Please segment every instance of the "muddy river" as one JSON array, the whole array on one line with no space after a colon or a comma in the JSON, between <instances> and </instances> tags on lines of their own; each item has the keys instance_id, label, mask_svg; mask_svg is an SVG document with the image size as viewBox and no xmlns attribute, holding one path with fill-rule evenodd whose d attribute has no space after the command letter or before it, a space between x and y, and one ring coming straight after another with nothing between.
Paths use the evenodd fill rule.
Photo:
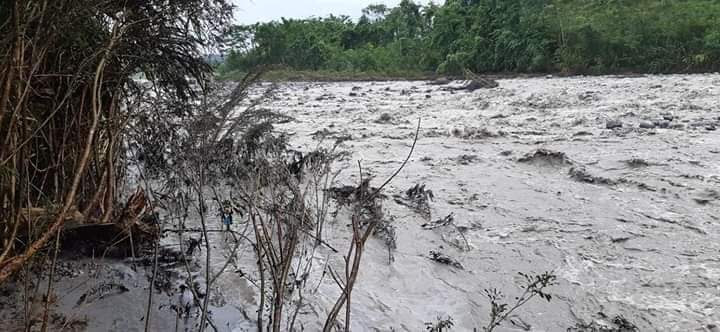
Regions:
<instances>
[{"instance_id":1,"label":"muddy river","mask_svg":"<svg viewBox=\"0 0 720 332\"><path fill-rule=\"evenodd\" d=\"M386 191L395 195L418 183L434 191L430 219L435 220L453 213L456 227L423 229L426 218L390 200L384 206L397 228L397 249L394 262L389 265L384 242L372 238L354 294L353 326L357 330L424 330L424 322L451 315L459 332L485 326L490 308L483 289L498 288L512 298L521 292L521 273L552 271L559 277L550 304L538 298L516 312L521 323L502 325L509 330L562 331L579 323L608 320L620 314L643 331L717 331L720 320L720 134L720 74L680 76L540 78L501 80L499 88L462 92L418 82L319 83L290 83L279 85L277 97L268 107L292 116L297 120L280 127L293 134L294 148L309 150L318 145L317 132L350 139L344 145L353 154L339 180L358 183L357 160L380 181L390 175L400 164L410 148L417 119L422 119L420 137L410 163ZM319 313L337 296L337 286L326 280L315 299ZM455 269L427 259L430 250L440 251L458 260L465 269ZM340 246L348 240L346 221L339 220L326 235ZM459 226L470 247L457 246ZM311 313L307 315L308 329L315 330ZM330 261L340 264L340 258L328 255Z\"/></svg>"},{"instance_id":2,"label":"muddy river","mask_svg":"<svg viewBox=\"0 0 720 332\"><path fill-rule=\"evenodd\" d=\"M617 327L617 316L637 326L640 331L720 331L720 132L720 74L625 77L590 77L511 79L499 80L499 87L468 92L422 82L282 83L266 107L295 118L275 128L288 134L294 149L308 151L342 138L341 149L350 152L350 157L334 165L340 172L336 185L359 183L358 160L365 174L375 176L372 185L378 185L401 165L412 144L418 119L422 120L417 145L409 163L385 190L384 215L394 226L397 239L392 263L384 240L371 236L353 294L352 329L356 331L425 331L425 323L452 316L455 331L482 330L489 320L490 304L483 290L495 288L505 293L509 303L522 292L523 279L518 273L534 274L550 271L557 275L557 284L546 290L553 295L551 302L536 298L517 310L499 331L566 331L577 326ZM97 267L93 260L76 266L67 279L57 283L57 311L68 317L85 317L78 329L143 331L149 272L120 262ZM245 243L227 266L231 246L219 233L212 233L212 270L225 272L217 280L209 302L217 331L254 331L258 301L257 290L245 269L254 267L255 258L251 247ZM344 267L342 254L306 243L300 248L310 272L305 286L306 305L299 310L297 327L317 332L341 290L325 272L330 266L339 271ZM172 308L177 294L159 294L154 298L150 331L193 329L192 322L177 320ZM343 254L350 240L349 213L342 210L325 225L324 239ZM416 211L392 198L418 183L433 192L428 215ZM460 264L445 265L429 259L431 251L441 253ZM200 251L192 270L201 277L204 254ZM430 223L452 214L452 223L428 228ZM12 311L2 317L20 320ZM234 224L239 233L248 224ZM163 245L173 245L171 237Z\"/></svg>"}]
</instances>

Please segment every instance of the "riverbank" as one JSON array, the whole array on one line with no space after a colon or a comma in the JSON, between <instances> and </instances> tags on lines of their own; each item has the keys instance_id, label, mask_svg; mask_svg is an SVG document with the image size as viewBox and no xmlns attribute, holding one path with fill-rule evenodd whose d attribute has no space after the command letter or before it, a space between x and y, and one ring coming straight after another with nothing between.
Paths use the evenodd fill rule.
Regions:
<instances>
[{"instance_id":1,"label":"riverbank","mask_svg":"<svg viewBox=\"0 0 720 332\"><path fill-rule=\"evenodd\" d=\"M445 78L452 80L465 80L463 76L442 75L435 73L409 71L405 72L363 72L329 71L320 70L316 71L302 71L289 69L269 70L262 76L262 80L268 82L383 82L406 81L430 81ZM719 74L715 73L697 73L693 72L681 73L668 73L658 74L635 72L629 70L607 73L598 73L594 74L562 72L546 73L492 73L480 74L480 76L492 79L517 79L543 77L551 78L556 77L601 77L624 78L637 78L652 75L662 76L669 75L686 75ZM239 81L245 76L247 72L237 71L216 72L216 78L222 81Z\"/></svg>"}]
</instances>

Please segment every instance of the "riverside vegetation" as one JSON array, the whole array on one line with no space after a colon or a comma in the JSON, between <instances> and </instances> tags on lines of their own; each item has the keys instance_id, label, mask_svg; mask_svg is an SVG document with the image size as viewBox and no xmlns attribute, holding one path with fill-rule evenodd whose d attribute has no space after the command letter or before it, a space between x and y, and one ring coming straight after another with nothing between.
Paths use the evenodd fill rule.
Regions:
<instances>
[{"instance_id":1,"label":"riverside vegetation","mask_svg":"<svg viewBox=\"0 0 720 332\"><path fill-rule=\"evenodd\" d=\"M326 77L331 78L419 78L435 75L459 75L466 69L479 73L538 73L551 72L599 74L625 72L655 73L717 71L720 63L720 2L709 0L511 0L448 0L440 5L432 3L421 5L409 0L402 0L398 6L372 5L365 8L357 22L346 16L315 17L304 19L284 19L272 22L233 26L226 35L228 58L218 70L230 78L237 72L244 72L259 64L282 64L287 68L277 74L278 78Z\"/></svg>"}]
</instances>

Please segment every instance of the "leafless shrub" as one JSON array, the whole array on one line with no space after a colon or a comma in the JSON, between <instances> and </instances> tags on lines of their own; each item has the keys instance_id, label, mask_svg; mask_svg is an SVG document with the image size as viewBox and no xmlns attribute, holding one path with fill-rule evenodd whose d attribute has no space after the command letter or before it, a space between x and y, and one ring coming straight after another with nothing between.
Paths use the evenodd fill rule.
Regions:
<instances>
[{"instance_id":1,"label":"leafless shrub","mask_svg":"<svg viewBox=\"0 0 720 332\"><path fill-rule=\"evenodd\" d=\"M392 216L388 218L383 218L373 232L373 236L374 235L382 240L386 246L388 250L388 263L392 263L394 260L394 256L393 252L397 249L397 239L396 228L393 224L394 219Z\"/></svg>"},{"instance_id":2,"label":"leafless shrub","mask_svg":"<svg viewBox=\"0 0 720 332\"><path fill-rule=\"evenodd\" d=\"M454 325L452 317L444 318L438 316L435 322L426 322L425 324L427 332L440 332L447 331L451 330Z\"/></svg>"},{"instance_id":3,"label":"leafless shrub","mask_svg":"<svg viewBox=\"0 0 720 332\"><path fill-rule=\"evenodd\" d=\"M465 232L467 232L468 228L463 226L459 226L455 224L455 220L454 213L449 213L446 217L427 223L421 225L422 228L428 230L438 229L448 227L452 227L453 231L462 239L464 245L460 245L457 241L446 241L461 250L472 250L469 242L465 236ZM445 236L442 237L445 239Z\"/></svg>"},{"instance_id":4,"label":"leafless shrub","mask_svg":"<svg viewBox=\"0 0 720 332\"><path fill-rule=\"evenodd\" d=\"M513 312L524 305L533 298L537 296L550 302L553 296L546 292L546 288L555 284L557 278L552 272L546 272L539 275L531 275L519 273L524 279L526 283L523 287L524 291L521 295L515 298L515 302L511 305L503 302L504 295L498 289L486 289L485 292L491 304L490 320L487 326L482 329L487 332L492 331L511 316Z\"/></svg>"},{"instance_id":5,"label":"leafless shrub","mask_svg":"<svg viewBox=\"0 0 720 332\"><path fill-rule=\"evenodd\" d=\"M452 225L454 221L454 214L452 213L441 219L428 223L423 224L420 226L424 229L429 230L450 225Z\"/></svg>"},{"instance_id":6,"label":"leafless shrub","mask_svg":"<svg viewBox=\"0 0 720 332\"><path fill-rule=\"evenodd\" d=\"M427 220L431 218L431 212L430 203L434 198L433 190L426 189L425 184L416 184L405 191L404 195L395 195L395 201L399 204L407 206L424 216Z\"/></svg>"},{"instance_id":7,"label":"leafless shrub","mask_svg":"<svg viewBox=\"0 0 720 332\"><path fill-rule=\"evenodd\" d=\"M345 331L349 331L351 310L351 294L357 278L365 245L369 237L383 218L382 209L382 200L378 199L381 192L400 172L406 165L415 149L420 129L421 122L419 119L414 140L408 155L399 168L379 187L371 191L369 179L362 179L362 165L358 163L361 178L360 185L354 193L358 198L354 205L351 219L352 233L352 239L345 257L345 268L344 283L340 282L336 275L335 279L341 289L341 294L330 311L323 328L323 332L329 332L336 323L337 317L344 305L345 308Z\"/></svg>"},{"instance_id":8,"label":"leafless shrub","mask_svg":"<svg viewBox=\"0 0 720 332\"><path fill-rule=\"evenodd\" d=\"M603 313L599 311L598 315L607 323L601 323L594 321L587 323L579 322L574 326L567 329L568 332L637 332L641 330L637 326L621 315L617 315L611 318L607 316Z\"/></svg>"},{"instance_id":9,"label":"leafless shrub","mask_svg":"<svg viewBox=\"0 0 720 332\"><path fill-rule=\"evenodd\" d=\"M148 135L139 135L135 148L139 154L153 153L145 147L163 152L151 160L146 157L137 161L146 169L153 170L154 179L161 184L157 194L162 197L162 205L174 215L179 243L184 246L186 233L200 233L200 239L192 238L183 254L190 254L203 243L202 252L205 258L203 303L197 303L201 310L199 329L204 329L205 321L212 326L212 321L207 312L207 304L214 282L227 266L235 264L233 258L240 244L251 246L256 256L256 271L244 266L236 266L236 270L258 287L259 304L256 321L259 330L293 330L299 310L305 305L303 289L314 260L315 250L320 245L337 251L323 240L323 226L328 213L329 198L327 188L338 174L333 172L331 166L336 160L345 156L336 145L329 148L320 147L306 154L288 149L286 136L274 130L273 124L288 118L257 106L272 95L269 88L247 107L239 110L221 100L240 101L250 88L251 79L235 86L231 91L221 86L215 87L197 104L189 103L183 107L186 113L181 117L164 117L164 124L158 127L153 120L143 132L157 130L161 139L147 140ZM234 247L228 254L228 258L221 271L211 271L212 257L209 235L215 232L208 223L213 205L224 209L226 205L232 206L242 218L246 215L251 235L247 237L232 230L225 233L233 235ZM200 229L194 230L188 225L197 219ZM147 106L162 104L160 100L151 99ZM172 128L173 135L163 137L166 128ZM189 280L193 275L190 268L186 268Z\"/></svg>"}]
</instances>

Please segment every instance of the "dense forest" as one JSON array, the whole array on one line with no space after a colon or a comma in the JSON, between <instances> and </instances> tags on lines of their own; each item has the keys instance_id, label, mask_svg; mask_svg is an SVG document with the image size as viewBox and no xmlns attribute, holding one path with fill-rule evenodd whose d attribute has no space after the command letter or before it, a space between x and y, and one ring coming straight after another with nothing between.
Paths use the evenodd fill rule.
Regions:
<instances>
[{"instance_id":1,"label":"dense forest","mask_svg":"<svg viewBox=\"0 0 720 332\"><path fill-rule=\"evenodd\" d=\"M384 5L372 5L365 8L357 22L346 16L332 16L321 18L292 19L232 27L226 37L229 56L219 70L223 72L237 71L242 72L261 64L275 64L299 71L374 72L392 76L402 76L412 73L458 74L467 69L481 73L522 72L555 72L596 74L627 71L652 73L714 71L720 67L720 2L713 0L517 0L508 1L488 0L448 0L443 4L419 5L410 0L403 0L397 7L389 8Z\"/></svg>"}]
</instances>

